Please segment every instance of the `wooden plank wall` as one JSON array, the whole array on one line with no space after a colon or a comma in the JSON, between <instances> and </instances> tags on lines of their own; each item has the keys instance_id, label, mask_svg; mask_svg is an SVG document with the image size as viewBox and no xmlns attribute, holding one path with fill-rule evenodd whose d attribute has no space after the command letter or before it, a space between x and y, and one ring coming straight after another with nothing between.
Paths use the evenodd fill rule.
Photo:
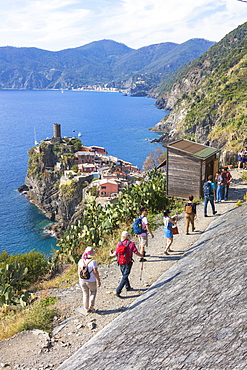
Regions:
<instances>
[{"instance_id":1,"label":"wooden plank wall","mask_svg":"<svg viewBox=\"0 0 247 370\"><path fill-rule=\"evenodd\" d=\"M167 195L182 198L188 199L188 196L192 194L196 199L200 198L201 194L201 160L179 152L169 149L167 156Z\"/></svg>"}]
</instances>

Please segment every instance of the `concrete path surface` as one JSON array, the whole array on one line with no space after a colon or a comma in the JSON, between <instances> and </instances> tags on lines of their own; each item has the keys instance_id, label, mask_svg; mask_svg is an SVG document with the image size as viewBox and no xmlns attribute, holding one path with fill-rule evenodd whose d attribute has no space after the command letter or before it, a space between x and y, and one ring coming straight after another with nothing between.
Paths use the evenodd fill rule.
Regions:
<instances>
[{"instance_id":1,"label":"concrete path surface","mask_svg":"<svg viewBox=\"0 0 247 370\"><path fill-rule=\"evenodd\" d=\"M185 255L156 281L151 288L133 302L129 308L99 332L72 356L59 366L57 370L77 370L89 368L100 369L144 369L195 370L199 369L208 370L228 370L247 369L247 292L246 288L247 270L247 204L231 210L216 218L198 240L186 251Z\"/></svg>"}]
</instances>

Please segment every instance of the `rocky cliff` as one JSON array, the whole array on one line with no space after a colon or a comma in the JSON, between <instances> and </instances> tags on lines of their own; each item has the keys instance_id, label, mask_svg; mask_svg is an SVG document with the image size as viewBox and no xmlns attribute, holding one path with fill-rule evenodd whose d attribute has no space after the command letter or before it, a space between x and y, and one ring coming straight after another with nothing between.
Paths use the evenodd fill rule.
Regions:
<instances>
[{"instance_id":1,"label":"rocky cliff","mask_svg":"<svg viewBox=\"0 0 247 370\"><path fill-rule=\"evenodd\" d=\"M79 205L83 199L83 190L93 178L93 175L70 177L72 178L62 185L60 181L65 169L71 168L74 164L74 156L72 146L64 144L54 144L42 142L40 146L29 149L29 158L28 169L25 182L26 187L24 189L28 198L44 212L47 217L53 221L59 221L53 225L52 229L59 234L61 230L66 229L69 224Z\"/></svg>"},{"instance_id":2,"label":"rocky cliff","mask_svg":"<svg viewBox=\"0 0 247 370\"><path fill-rule=\"evenodd\" d=\"M229 154L233 152L234 160L236 160L236 152L241 149L246 145L247 109L247 97L246 93L247 83L246 77L247 68L246 64L247 54L247 22L227 35L218 43L213 46L197 60L191 63L187 70L183 70L178 78L171 88L163 93L157 100L157 104L161 109L171 110L171 113L153 127L154 131L164 132L158 141L162 142L166 142L180 138L184 138L212 146L221 149Z\"/></svg>"}]
</instances>

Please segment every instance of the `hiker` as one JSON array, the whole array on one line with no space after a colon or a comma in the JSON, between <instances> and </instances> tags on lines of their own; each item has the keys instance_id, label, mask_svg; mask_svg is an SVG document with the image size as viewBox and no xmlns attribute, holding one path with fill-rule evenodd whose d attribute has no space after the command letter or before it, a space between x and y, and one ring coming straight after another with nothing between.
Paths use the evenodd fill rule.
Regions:
<instances>
[{"instance_id":1,"label":"hiker","mask_svg":"<svg viewBox=\"0 0 247 370\"><path fill-rule=\"evenodd\" d=\"M223 178L221 174L219 173L221 172L216 172L215 179L217 187L216 194L216 199L215 203L221 202L222 198L223 188Z\"/></svg>"},{"instance_id":2,"label":"hiker","mask_svg":"<svg viewBox=\"0 0 247 370\"><path fill-rule=\"evenodd\" d=\"M242 165L243 169L247 169L247 147L245 147L242 152Z\"/></svg>"},{"instance_id":3,"label":"hiker","mask_svg":"<svg viewBox=\"0 0 247 370\"><path fill-rule=\"evenodd\" d=\"M133 262L133 258L132 260L133 253L142 258L144 256L140 253L139 253L134 242L130 241L130 235L127 231L123 231L121 235L121 240L117 245L115 253L112 251L110 252L110 256L117 256L117 260L122 274L122 278L116 290L116 294L119 298L124 285L127 291L129 291L133 290L131 286L130 285L129 278L128 278L131 271L131 269Z\"/></svg>"},{"instance_id":4,"label":"hiker","mask_svg":"<svg viewBox=\"0 0 247 370\"><path fill-rule=\"evenodd\" d=\"M168 209L164 211L164 234L167 239L167 246L165 252L166 255L169 255L168 251L169 252L173 252L170 248L173 242L173 238L172 227L174 225L176 225L178 216L177 214L171 218L170 215L171 211ZM175 217L177 219L172 219Z\"/></svg>"},{"instance_id":5,"label":"hiker","mask_svg":"<svg viewBox=\"0 0 247 370\"><path fill-rule=\"evenodd\" d=\"M144 232L140 234L137 235L139 241L140 251L140 252L143 256L140 260L140 262L143 262L147 260L144 258L146 254L146 250L148 246L148 233L150 234L153 239L154 237L154 236L149 226L147 217L148 211L146 207L141 207L140 210L141 214L139 217L141 220L142 228Z\"/></svg>"},{"instance_id":6,"label":"hiker","mask_svg":"<svg viewBox=\"0 0 247 370\"><path fill-rule=\"evenodd\" d=\"M195 218L196 220L196 203L193 203L193 199L194 199L193 195L190 195L188 198L189 200L190 201L185 204L185 215L186 227L185 229L186 235L189 235L189 226L191 223L192 232L196 231L195 230L194 223Z\"/></svg>"},{"instance_id":7,"label":"hiker","mask_svg":"<svg viewBox=\"0 0 247 370\"><path fill-rule=\"evenodd\" d=\"M212 210L213 215L214 215L218 212L215 210L215 206L214 201L216 197L216 190L214 182L212 181L213 177L214 176L210 175L208 177L208 181L204 183L203 189L204 193L204 217L208 217L207 214L207 206L208 202L210 202Z\"/></svg>"},{"instance_id":8,"label":"hiker","mask_svg":"<svg viewBox=\"0 0 247 370\"><path fill-rule=\"evenodd\" d=\"M244 165L242 155L242 151L239 151L238 154L238 169L241 169L241 165L242 165L244 169Z\"/></svg>"},{"instance_id":9,"label":"hiker","mask_svg":"<svg viewBox=\"0 0 247 370\"><path fill-rule=\"evenodd\" d=\"M223 188L222 192L223 192L222 196L222 200L227 201L228 199L228 193L230 184L232 180L232 177L229 171L228 172L228 167L224 167L221 175L223 179Z\"/></svg>"},{"instance_id":10,"label":"hiker","mask_svg":"<svg viewBox=\"0 0 247 370\"><path fill-rule=\"evenodd\" d=\"M79 261L78 266L79 284L82 290L83 296L83 305L86 312L87 313L91 312L95 310L94 306L97 290L97 282L99 288L101 285L100 279L97 267L97 262L91 258L97 253L93 248L87 247L80 260ZM88 266L87 267L89 272L89 279L82 279L80 274L84 267Z\"/></svg>"}]
</instances>

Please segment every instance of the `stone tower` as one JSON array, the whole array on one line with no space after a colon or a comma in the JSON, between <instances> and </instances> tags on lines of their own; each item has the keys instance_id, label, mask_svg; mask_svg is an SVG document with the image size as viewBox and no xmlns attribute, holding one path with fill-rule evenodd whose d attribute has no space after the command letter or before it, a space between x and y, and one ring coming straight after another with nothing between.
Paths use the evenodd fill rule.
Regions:
<instances>
[{"instance_id":1,"label":"stone tower","mask_svg":"<svg viewBox=\"0 0 247 370\"><path fill-rule=\"evenodd\" d=\"M52 141L55 142L61 142L61 125L59 123L55 123L53 126L53 136Z\"/></svg>"}]
</instances>

